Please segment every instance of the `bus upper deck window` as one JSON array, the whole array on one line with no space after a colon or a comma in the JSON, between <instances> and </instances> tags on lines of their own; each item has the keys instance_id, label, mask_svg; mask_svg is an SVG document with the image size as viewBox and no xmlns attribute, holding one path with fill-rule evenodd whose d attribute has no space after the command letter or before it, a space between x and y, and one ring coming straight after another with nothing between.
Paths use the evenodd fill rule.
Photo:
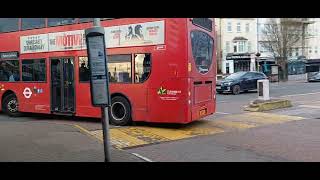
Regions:
<instances>
[{"instance_id":1,"label":"bus upper deck window","mask_svg":"<svg viewBox=\"0 0 320 180\"><path fill-rule=\"evenodd\" d=\"M76 23L76 18L48 18L48 25L49 27L56 26L65 25L72 24Z\"/></svg>"}]
</instances>

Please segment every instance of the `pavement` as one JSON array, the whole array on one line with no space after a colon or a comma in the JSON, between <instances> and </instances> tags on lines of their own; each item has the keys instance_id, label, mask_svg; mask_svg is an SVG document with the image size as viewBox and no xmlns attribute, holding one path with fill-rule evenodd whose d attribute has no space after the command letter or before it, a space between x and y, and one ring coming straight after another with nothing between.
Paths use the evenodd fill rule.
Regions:
<instances>
[{"instance_id":1,"label":"pavement","mask_svg":"<svg viewBox=\"0 0 320 180\"><path fill-rule=\"evenodd\" d=\"M308 83L296 81L285 83L271 83L270 93L272 97L285 98L292 101L294 107L264 112L244 112L242 107L257 97L256 92L243 93L239 95L217 95L217 113L204 119L185 125L138 123L132 126L126 127L111 126L110 133L112 146L111 151L111 162L165 162L169 161L182 162L191 161L210 162L214 161L223 162L249 162L310 161L320 161L320 154L318 150L320 146L319 136L320 130L320 98L319 93L320 83ZM103 162L104 158L102 140L101 124L98 119L82 118L74 118L59 116L27 114L23 117L17 118L12 118L0 113L0 142L2 147L0 151L0 161L14 161L49 162L53 161L82 162Z\"/></svg>"},{"instance_id":2,"label":"pavement","mask_svg":"<svg viewBox=\"0 0 320 180\"><path fill-rule=\"evenodd\" d=\"M42 120L35 120L31 118L12 118L2 114L0 116L0 141L1 145L0 154L0 161L3 162L104 162L104 152L102 142L83 133L76 127L70 123L51 121L53 122ZM137 156L122 150L116 149L112 147L110 153L112 154L111 159L112 162L141 162L145 161Z\"/></svg>"}]
</instances>

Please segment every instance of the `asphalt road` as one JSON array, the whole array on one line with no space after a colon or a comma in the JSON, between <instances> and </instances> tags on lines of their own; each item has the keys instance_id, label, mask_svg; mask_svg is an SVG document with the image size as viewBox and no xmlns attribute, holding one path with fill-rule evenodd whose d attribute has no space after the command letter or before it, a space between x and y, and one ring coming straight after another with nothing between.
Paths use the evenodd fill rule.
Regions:
<instances>
[{"instance_id":1,"label":"asphalt road","mask_svg":"<svg viewBox=\"0 0 320 180\"><path fill-rule=\"evenodd\" d=\"M0 162L104 162L104 152L102 143L96 139L82 132L73 125L77 122L71 119L63 119L63 117L36 116L13 118L1 113L0 114L0 142L1 146L0 151ZM144 160L125 151L121 151L113 148L111 148L111 162L143 162ZM87 123L93 123L97 125L100 123L88 122Z\"/></svg>"},{"instance_id":2,"label":"asphalt road","mask_svg":"<svg viewBox=\"0 0 320 180\"><path fill-rule=\"evenodd\" d=\"M240 162L265 161L269 162L288 161L320 161L320 142L319 138L320 134L320 90L320 83L289 82L291 83L271 84L270 94L272 97L290 99L293 103L294 107L267 112L275 114L304 117L305 119L298 121L291 121L285 123L251 128L241 131L235 131L205 136L200 136L193 138L152 145L130 149L128 151L133 153L137 153L154 161L177 161L181 162L188 161L197 161ZM217 95L217 113L212 117L208 117L213 119L238 113L244 113L242 107L257 97L257 93L243 93L239 95Z\"/></svg>"},{"instance_id":3,"label":"asphalt road","mask_svg":"<svg viewBox=\"0 0 320 180\"><path fill-rule=\"evenodd\" d=\"M242 113L243 111L243 107L249 103L251 101L256 99L257 97L257 91L251 91L247 93L242 93L238 95L228 94L217 94L217 115L233 114L238 113ZM280 83L270 83L270 97L273 98L287 98L288 95L293 96L302 94L313 93L319 92L320 88L320 83L308 83L300 81L296 82Z\"/></svg>"}]
</instances>

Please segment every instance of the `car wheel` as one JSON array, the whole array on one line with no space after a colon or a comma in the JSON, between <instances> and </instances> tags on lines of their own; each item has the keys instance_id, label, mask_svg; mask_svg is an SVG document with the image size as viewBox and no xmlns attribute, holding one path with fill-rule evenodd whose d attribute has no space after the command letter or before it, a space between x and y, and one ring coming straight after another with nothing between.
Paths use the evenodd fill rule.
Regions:
<instances>
[{"instance_id":1,"label":"car wheel","mask_svg":"<svg viewBox=\"0 0 320 180\"><path fill-rule=\"evenodd\" d=\"M239 85L235 85L234 87L233 85L232 92L235 96L236 95L240 93L241 89Z\"/></svg>"},{"instance_id":2,"label":"car wheel","mask_svg":"<svg viewBox=\"0 0 320 180\"><path fill-rule=\"evenodd\" d=\"M118 126L122 126L129 125L131 122L132 121L131 116L131 107L129 103L124 97L120 96L117 96L113 97L111 101L112 101L111 107L109 112L110 122L112 124Z\"/></svg>"},{"instance_id":3,"label":"car wheel","mask_svg":"<svg viewBox=\"0 0 320 180\"><path fill-rule=\"evenodd\" d=\"M11 95L6 96L3 101L3 104L2 104L4 112L10 116L15 117L21 116L21 113L17 110L20 108L18 108L19 106L17 98L14 94L9 94Z\"/></svg>"}]
</instances>

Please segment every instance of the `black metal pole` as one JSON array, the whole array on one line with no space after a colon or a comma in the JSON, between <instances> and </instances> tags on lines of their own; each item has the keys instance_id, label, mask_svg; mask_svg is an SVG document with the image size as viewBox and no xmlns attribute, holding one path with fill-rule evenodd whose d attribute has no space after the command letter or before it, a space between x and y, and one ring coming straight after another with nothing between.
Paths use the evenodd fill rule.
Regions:
<instances>
[{"instance_id":1,"label":"black metal pole","mask_svg":"<svg viewBox=\"0 0 320 180\"><path fill-rule=\"evenodd\" d=\"M105 158L105 162L110 162L110 154L109 133L109 115L108 111L109 107L107 106L101 108L102 116L102 122L103 136L104 152Z\"/></svg>"}]
</instances>

